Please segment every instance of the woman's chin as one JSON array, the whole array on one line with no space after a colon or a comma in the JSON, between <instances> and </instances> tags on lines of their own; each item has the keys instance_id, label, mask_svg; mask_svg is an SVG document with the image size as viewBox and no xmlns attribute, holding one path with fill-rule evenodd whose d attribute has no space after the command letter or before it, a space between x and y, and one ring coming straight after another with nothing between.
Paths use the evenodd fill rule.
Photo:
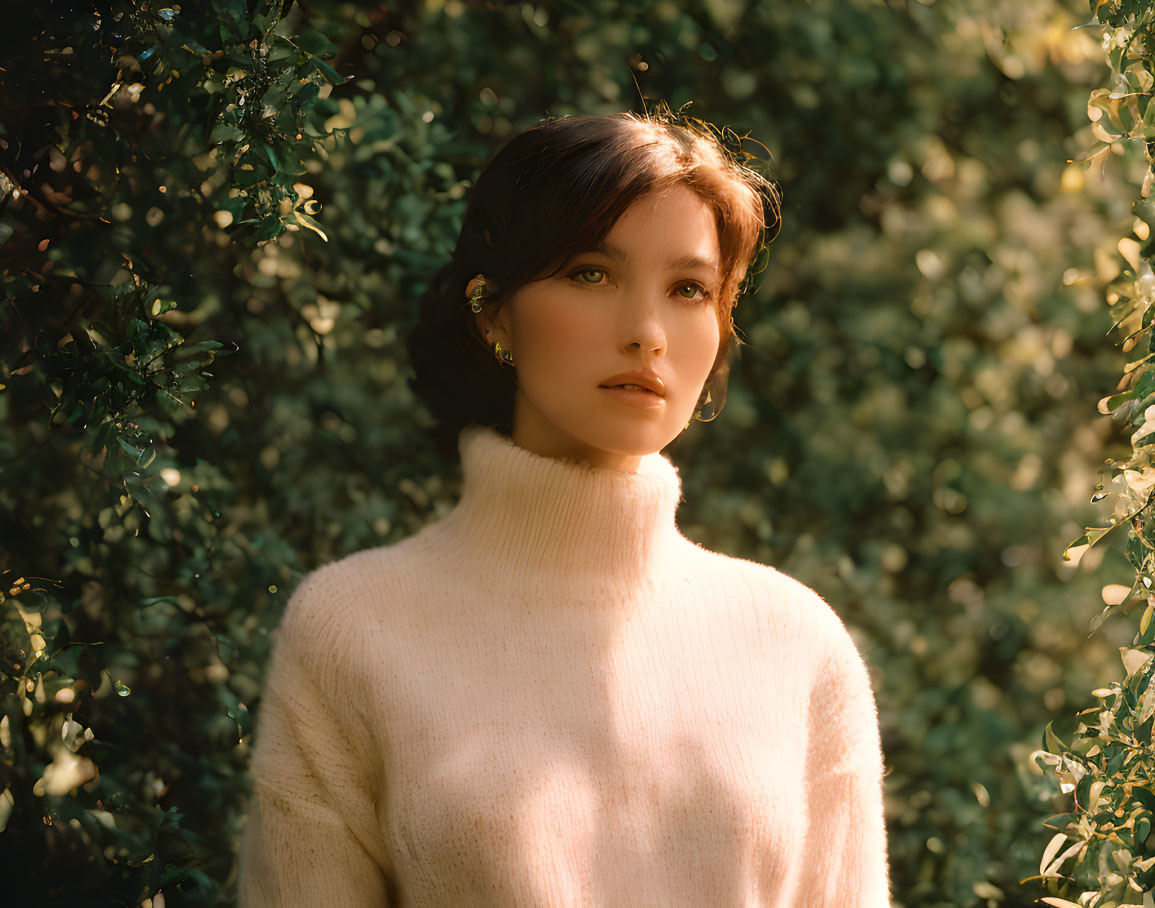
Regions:
<instances>
[{"instance_id":1,"label":"woman's chin","mask_svg":"<svg viewBox=\"0 0 1155 908\"><path fill-rule=\"evenodd\" d=\"M674 440L681 433L682 425L672 427L665 425L663 420L662 424L655 423L648 425L615 425L602 431L592 433L586 432L583 441L590 447L623 457L643 457L659 452Z\"/></svg>"}]
</instances>

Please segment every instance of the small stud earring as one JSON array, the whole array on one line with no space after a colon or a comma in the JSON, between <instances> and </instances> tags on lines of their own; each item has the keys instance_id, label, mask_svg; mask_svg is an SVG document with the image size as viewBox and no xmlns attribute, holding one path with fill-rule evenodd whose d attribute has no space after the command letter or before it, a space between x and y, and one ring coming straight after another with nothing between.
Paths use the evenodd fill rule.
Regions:
<instances>
[{"instance_id":1,"label":"small stud earring","mask_svg":"<svg viewBox=\"0 0 1155 908\"><path fill-rule=\"evenodd\" d=\"M495 357L499 363L513 365L513 359L512 352L508 349L503 349L499 341L494 344L494 353Z\"/></svg>"}]
</instances>

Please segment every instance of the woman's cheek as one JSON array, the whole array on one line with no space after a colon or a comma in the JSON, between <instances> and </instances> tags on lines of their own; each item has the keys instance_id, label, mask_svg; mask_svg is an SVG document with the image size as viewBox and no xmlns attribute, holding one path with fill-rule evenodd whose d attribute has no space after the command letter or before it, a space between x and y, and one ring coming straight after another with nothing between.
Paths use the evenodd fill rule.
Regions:
<instances>
[{"instance_id":1,"label":"woman's cheek","mask_svg":"<svg viewBox=\"0 0 1155 908\"><path fill-rule=\"evenodd\" d=\"M715 318L711 316L710 320L681 326L676 336L670 338L671 348L679 367L678 371L685 376L687 385L700 387L708 377L718 351L720 340L720 329Z\"/></svg>"},{"instance_id":2,"label":"woman's cheek","mask_svg":"<svg viewBox=\"0 0 1155 908\"><path fill-rule=\"evenodd\" d=\"M590 364L602 359L613 358L613 343L595 317L595 313L576 306L556 306L544 305L538 307L522 321L517 345L530 350L535 362L559 367L566 363L583 364L587 370Z\"/></svg>"}]
</instances>

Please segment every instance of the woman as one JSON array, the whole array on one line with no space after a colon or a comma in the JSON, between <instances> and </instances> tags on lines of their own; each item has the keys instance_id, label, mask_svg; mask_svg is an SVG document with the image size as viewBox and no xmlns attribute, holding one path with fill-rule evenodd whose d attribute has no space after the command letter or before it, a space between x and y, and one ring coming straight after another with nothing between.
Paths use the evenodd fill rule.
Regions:
<instances>
[{"instance_id":1,"label":"woman","mask_svg":"<svg viewBox=\"0 0 1155 908\"><path fill-rule=\"evenodd\" d=\"M552 119L517 136L499 153L474 186L459 245L427 293L411 344L416 388L439 419L442 443L459 442L463 495L452 513L398 544L360 552L308 574L294 595L278 630L252 760L254 791L241 854L241 906L495 905L888 906L878 723L867 671L842 623L817 593L770 567L709 552L680 535L675 523L681 478L660 451L724 397L734 304L764 235L769 184L734 159L710 132L666 114Z\"/></svg>"}]
</instances>

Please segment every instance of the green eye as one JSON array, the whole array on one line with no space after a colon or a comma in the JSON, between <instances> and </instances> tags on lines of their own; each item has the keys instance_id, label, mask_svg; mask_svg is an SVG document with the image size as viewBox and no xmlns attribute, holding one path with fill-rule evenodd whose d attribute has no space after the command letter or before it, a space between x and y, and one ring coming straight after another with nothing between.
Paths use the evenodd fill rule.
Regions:
<instances>
[{"instance_id":1,"label":"green eye","mask_svg":"<svg viewBox=\"0 0 1155 908\"><path fill-rule=\"evenodd\" d=\"M702 299L706 299L709 295L707 291L698 284L690 283L681 285L678 289L679 295L688 300L694 299L696 295L700 293ZM692 291L690 295L687 295L681 291L688 290Z\"/></svg>"},{"instance_id":2,"label":"green eye","mask_svg":"<svg viewBox=\"0 0 1155 908\"><path fill-rule=\"evenodd\" d=\"M582 276L582 282L592 284L600 283L600 279L604 276L604 271L594 268L584 268L575 272L571 277ZM598 280L584 280L585 276L592 275L590 274L599 276Z\"/></svg>"}]
</instances>

